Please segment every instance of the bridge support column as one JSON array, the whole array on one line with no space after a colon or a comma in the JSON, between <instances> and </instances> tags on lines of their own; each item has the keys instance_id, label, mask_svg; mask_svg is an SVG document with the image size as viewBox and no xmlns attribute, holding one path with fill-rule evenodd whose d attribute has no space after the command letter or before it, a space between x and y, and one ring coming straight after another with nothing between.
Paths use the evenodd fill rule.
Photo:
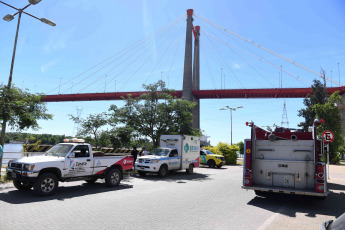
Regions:
<instances>
[{"instance_id":1,"label":"bridge support column","mask_svg":"<svg viewBox=\"0 0 345 230\"><path fill-rule=\"evenodd\" d=\"M193 73L193 90L200 90L200 60L199 56L200 44L199 40L200 34L200 26L196 26L194 29L195 40L194 47L194 54ZM197 98L193 96L193 101L197 104L192 112L193 116L193 120L192 127L200 130L200 100Z\"/></svg>"},{"instance_id":2,"label":"bridge support column","mask_svg":"<svg viewBox=\"0 0 345 230\"><path fill-rule=\"evenodd\" d=\"M187 9L187 20L186 37L185 56L184 65L183 86L182 95L186 100L193 101L192 88L192 40L193 24L192 26L193 19L192 17L193 13L193 9L189 9L188 11Z\"/></svg>"}]
</instances>

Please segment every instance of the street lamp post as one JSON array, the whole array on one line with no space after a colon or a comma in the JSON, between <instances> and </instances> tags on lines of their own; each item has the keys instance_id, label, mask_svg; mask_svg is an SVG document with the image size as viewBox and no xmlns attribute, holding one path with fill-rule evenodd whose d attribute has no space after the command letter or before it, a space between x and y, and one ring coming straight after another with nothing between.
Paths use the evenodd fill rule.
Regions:
<instances>
[{"instance_id":1,"label":"street lamp post","mask_svg":"<svg viewBox=\"0 0 345 230\"><path fill-rule=\"evenodd\" d=\"M31 5L35 5L39 3L41 0L28 0L29 4L24 7L24 8L20 9L13 6L2 1L0 1L0 3L1 3L18 11L14 14L8 14L3 17L3 20L8 21L8 22L13 20L16 14L17 15L18 13L18 19L16 32L13 51L11 63L10 72L8 83L8 89L10 89L12 85L12 79L14 63L16 50L18 35L21 17L22 13L23 13L41 21L42 22L52 26L55 26L56 24L48 19L44 18L39 18L24 11L27 8ZM2 124L1 136L0 141L0 145L4 146L4 140L5 136L7 119L3 119ZM0 157L0 166L1 168L2 161L2 157ZM6 107L2 109L8 109Z\"/></svg>"},{"instance_id":2,"label":"street lamp post","mask_svg":"<svg viewBox=\"0 0 345 230\"><path fill-rule=\"evenodd\" d=\"M230 115L231 129L231 146L232 144L232 111L236 111L236 109L243 108L243 106L239 106L234 108L228 107L230 106L225 106L225 108L220 108L220 110L230 110Z\"/></svg>"},{"instance_id":3,"label":"street lamp post","mask_svg":"<svg viewBox=\"0 0 345 230\"><path fill-rule=\"evenodd\" d=\"M1 1L0 2L1 3L10 7L18 11L14 14L8 14L3 17L3 20L8 21L8 22L13 20L15 15L19 14L18 15L18 20L15 38L14 46L13 51L11 64L10 73L8 84L8 88L10 88L12 84L12 79L13 69L15 57L17 42L18 35L21 17L22 13L26 14L47 24L52 26L56 26L56 24L52 21L48 19L44 18L39 18L24 11L27 8L31 5L35 5L39 3L42 0L28 0L29 4L24 7L25 8L20 9Z\"/></svg>"}]
</instances>

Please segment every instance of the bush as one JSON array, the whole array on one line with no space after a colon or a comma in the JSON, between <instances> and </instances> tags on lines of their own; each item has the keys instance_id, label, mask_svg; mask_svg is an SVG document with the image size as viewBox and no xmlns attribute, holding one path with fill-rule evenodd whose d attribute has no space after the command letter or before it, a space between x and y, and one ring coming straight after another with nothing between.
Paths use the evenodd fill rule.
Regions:
<instances>
[{"instance_id":1,"label":"bush","mask_svg":"<svg viewBox=\"0 0 345 230\"><path fill-rule=\"evenodd\" d=\"M239 147L236 145L230 145L225 143L219 142L217 146L217 149L223 154L220 154L225 156L226 164L229 165L235 165L237 161L237 153L235 152L239 151Z\"/></svg>"},{"instance_id":2,"label":"bush","mask_svg":"<svg viewBox=\"0 0 345 230\"><path fill-rule=\"evenodd\" d=\"M219 151L217 147L215 146L205 146L204 149L208 150L215 154L222 155L223 155L223 153Z\"/></svg>"}]
</instances>

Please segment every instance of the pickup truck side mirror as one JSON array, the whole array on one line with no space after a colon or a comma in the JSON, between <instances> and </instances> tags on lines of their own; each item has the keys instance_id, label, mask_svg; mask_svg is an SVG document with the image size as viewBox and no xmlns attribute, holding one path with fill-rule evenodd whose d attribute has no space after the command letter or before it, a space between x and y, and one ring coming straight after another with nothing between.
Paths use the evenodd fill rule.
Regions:
<instances>
[{"instance_id":1,"label":"pickup truck side mirror","mask_svg":"<svg viewBox=\"0 0 345 230\"><path fill-rule=\"evenodd\" d=\"M72 152L68 154L67 158L75 158L75 154L76 153Z\"/></svg>"}]
</instances>

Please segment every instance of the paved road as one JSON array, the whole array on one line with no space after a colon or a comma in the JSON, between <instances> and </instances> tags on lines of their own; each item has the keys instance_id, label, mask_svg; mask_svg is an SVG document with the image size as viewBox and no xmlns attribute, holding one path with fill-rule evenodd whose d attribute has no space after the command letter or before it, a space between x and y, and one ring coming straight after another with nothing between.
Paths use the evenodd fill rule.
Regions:
<instances>
[{"instance_id":1,"label":"paved road","mask_svg":"<svg viewBox=\"0 0 345 230\"><path fill-rule=\"evenodd\" d=\"M313 229L318 229L322 222L329 219L334 219L345 212L345 169L335 174L335 179L331 180L330 188L335 192L324 201L304 197L286 196L275 196L268 198L256 197L253 191L241 190L242 166L229 166L221 169L212 169L204 167L196 169L194 175L187 175L183 172L176 172L164 179L151 174L145 177L133 176L126 176L118 188L108 188L100 181L92 185L81 182L60 183L60 187L54 196L45 198L35 196L32 191L27 192L15 190L11 183L0 185L0 230L15 229L154 229Z\"/></svg>"}]
</instances>

